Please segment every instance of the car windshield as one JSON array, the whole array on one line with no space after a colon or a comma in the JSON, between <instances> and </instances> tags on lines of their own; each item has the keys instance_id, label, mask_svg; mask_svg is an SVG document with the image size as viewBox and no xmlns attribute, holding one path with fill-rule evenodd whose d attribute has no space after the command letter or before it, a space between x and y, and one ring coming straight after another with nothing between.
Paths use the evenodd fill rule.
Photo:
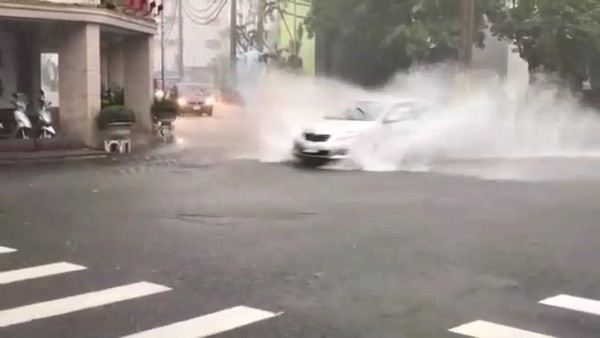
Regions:
<instances>
[{"instance_id":1,"label":"car windshield","mask_svg":"<svg viewBox=\"0 0 600 338\"><path fill-rule=\"evenodd\" d=\"M384 112L386 108L385 104L381 102L360 102L338 112L327 114L324 119L333 120L343 120L366 121L373 121L380 117Z\"/></svg>"},{"instance_id":2,"label":"car windshield","mask_svg":"<svg viewBox=\"0 0 600 338\"><path fill-rule=\"evenodd\" d=\"M208 91L207 87L200 85L179 85L178 88L178 93L180 96L191 97L201 96L206 95Z\"/></svg>"},{"instance_id":3,"label":"car windshield","mask_svg":"<svg viewBox=\"0 0 600 338\"><path fill-rule=\"evenodd\" d=\"M391 120L397 121L404 120L416 120L424 118L427 113L433 109L433 106L427 104L415 102L401 102L393 105L387 110L386 119Z\"/></svg>"}]
</instances>

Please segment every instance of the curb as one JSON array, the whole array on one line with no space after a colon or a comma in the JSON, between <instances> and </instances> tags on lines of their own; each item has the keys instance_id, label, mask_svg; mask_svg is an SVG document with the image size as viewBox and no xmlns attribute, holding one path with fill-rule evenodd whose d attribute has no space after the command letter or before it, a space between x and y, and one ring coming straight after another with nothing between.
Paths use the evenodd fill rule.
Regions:
<instances>
[{"instance_id":1,"label":"curb","mask_svg":"<svg viewBox=\"0 0 600 338\"><path fill-rule=\"evenodd\" d=\"M54 162L58 162L80 160L88 160L93 159L108 158L111 154L100 152L88 152L72 154L52 154L52 155L41 153L36 153L24 155L20 154L13 156L9 154L4 154L0 155L0 165L17 164L43 163Z\"/></svg>"}]
</instances>

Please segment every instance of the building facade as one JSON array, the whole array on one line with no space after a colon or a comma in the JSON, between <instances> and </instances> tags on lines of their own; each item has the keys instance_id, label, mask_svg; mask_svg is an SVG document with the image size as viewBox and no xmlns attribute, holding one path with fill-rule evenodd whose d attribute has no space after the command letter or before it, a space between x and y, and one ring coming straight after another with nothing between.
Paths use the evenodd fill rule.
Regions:
<instances>
[{"instance_id":1,"label":"building facade","mask_svg":"<svg viewBox=\"0 0 600 338\"><path fill-rule=\"evenodd\" d=\"M148 131L151 127L150 108L152 97L153 44L157 26L147 3L135 0L112 1L108 7L105 0L40 0L36 1L2 0L0 4L0 120L11 119L11 93L22 92L28 97L30 111L39 109L38 101L40 89L44 89L56 108L55 123L59 130L59 137L71 145L98 147L95 118L101 107L101 92L103 88L120 87L124 89L125 104L135 112L137 120L136 128Z\"/></svg>"}]
</instances>

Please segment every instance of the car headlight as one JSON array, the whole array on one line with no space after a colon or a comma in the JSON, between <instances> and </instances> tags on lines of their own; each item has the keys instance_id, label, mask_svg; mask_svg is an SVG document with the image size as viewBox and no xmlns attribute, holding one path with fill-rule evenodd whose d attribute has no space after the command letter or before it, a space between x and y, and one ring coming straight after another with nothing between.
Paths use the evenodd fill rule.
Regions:
<instances>
[{"instance_id":1,"label":"car headlight","mask_svg":"<svg viewBox=\"0 0 600 338\"><path fill-rule=\"evenodd\" d=\"M156 99L157 99L161 100L160 99L164 98L165 94L164 91L160 90L156 90L154 96L155 94Z\"/></svg>"},{"instance_id":2,"label":"car headlight","mask_svg":"<svg viewBox=\"0 0 600 338\"><path fill-rule=\"evenodd\" d=\"M184 98L178 98L177 101L178 105L182 107L187 105L187 100Z\"/></svg>"},{"instance_id":3,"label":"car headlight","mask_svg":"<svg viewBox=\"0 0 600 338\"><path fill-rule=\"evenodd\" d=\"M216 101L214 97L211 96L207 98L205 102L206 105L211 105L211 106L215 104L215 100Z\"/></svg>"}]
</instances>

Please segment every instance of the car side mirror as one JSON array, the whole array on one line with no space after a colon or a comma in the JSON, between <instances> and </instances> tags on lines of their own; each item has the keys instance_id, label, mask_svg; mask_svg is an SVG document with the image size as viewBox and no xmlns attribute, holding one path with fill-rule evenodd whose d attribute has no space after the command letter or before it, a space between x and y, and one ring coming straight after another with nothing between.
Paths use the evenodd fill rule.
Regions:
<instances>
[{"instance_id":1,"label":"car side mirror","mask_svg":"<svg viewBox=\"0 0 600 338\"><path fill-rule=\"evenodd\" d=\"M385 124L391 124L395 123L400 122L403 120L401 117L397 116L388 116L390 117L386 117L383 122Z\"/></svg>"}]
</instances>

